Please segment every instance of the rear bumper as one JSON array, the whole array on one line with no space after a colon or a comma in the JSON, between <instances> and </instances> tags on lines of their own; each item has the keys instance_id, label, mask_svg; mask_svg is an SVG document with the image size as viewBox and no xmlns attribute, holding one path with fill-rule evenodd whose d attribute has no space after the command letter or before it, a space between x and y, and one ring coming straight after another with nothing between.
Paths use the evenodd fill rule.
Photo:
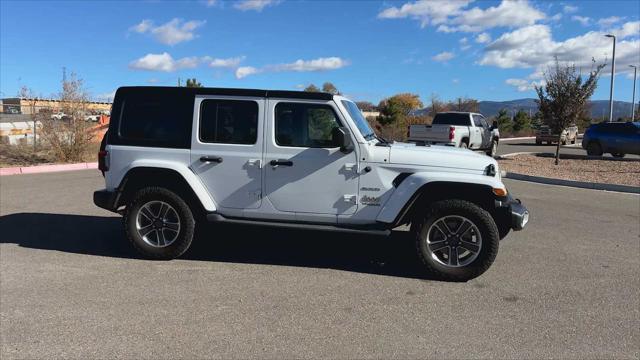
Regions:
<instances>
[{"instance_id":1,"label":"rear bumper","mask_svg":"<svg viewBox=\"0 0 640 360\"><path fill-rule=\"evenodd\" d=\"M120 192L110 191L106 190L99 190L94 192L93 197L93 201L95 205L99 207L113 212L117 212L118 202Z\"/></svg>"},{"instance_id":2,"label":"rear bumper","mask_svg":"<svg viewBox=\"0 0 640 360\"><path fill-rule=\"evenodd\" d=\"M527 224L529 220L530 214L527 208L523 205L519 199L515 199L510 196L512 195L507 195L506 200L496 200L496 207L503 208L508 214L511 224L510 223L511 228L515 231L519 231L523 229Z\"/></svg>"}]
</instances>

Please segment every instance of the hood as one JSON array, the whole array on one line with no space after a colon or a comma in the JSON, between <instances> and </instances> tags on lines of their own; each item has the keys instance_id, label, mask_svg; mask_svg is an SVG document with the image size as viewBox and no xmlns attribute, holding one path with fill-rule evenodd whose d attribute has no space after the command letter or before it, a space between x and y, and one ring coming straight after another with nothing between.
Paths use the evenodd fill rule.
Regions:
<instances>
[{"instance_id":1,"label":"hood","mask_svg":"<svg viewBox=\"0 0 640 360\"><path fill-rule=\"evenodd\" d=\"M436 145L430 146L417 146L413 144L399 143L395 143L390 147L389 162L392 164L397 164L441 167L470 170L484 171L489 164L493 164L497 168L497 162L491 157L470 150L447 146Z\"/></svg>"}]
</instances>

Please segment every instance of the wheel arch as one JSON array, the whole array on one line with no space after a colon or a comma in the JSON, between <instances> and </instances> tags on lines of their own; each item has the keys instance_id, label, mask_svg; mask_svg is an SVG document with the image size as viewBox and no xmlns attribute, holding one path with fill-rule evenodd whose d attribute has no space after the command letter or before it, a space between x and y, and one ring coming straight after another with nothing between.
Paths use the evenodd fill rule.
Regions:
<instances>
[{"instance_id":1,"label":"wheel arch","mask_svg":"<svg viewBox=\"0 0 640 360\"><path fill-rule=\"evenodd\" d=\"M178 169L167 167L163 167L142 165L132 167L126 172L117 189L120 194L117 205L117 207L125 206L132 198L135 193L142 188L155 186L165 188L175 193L183 198L196 214L201 215L215 211L216 207L208 192L198 178L190 170L186 175Z\"/></svg>"}]
</instances>

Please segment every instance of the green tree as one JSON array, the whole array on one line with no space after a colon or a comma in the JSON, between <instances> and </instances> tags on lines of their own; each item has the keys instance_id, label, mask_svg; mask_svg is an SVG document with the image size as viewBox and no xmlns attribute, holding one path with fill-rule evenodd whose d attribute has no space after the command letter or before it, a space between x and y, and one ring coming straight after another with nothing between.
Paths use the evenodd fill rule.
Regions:
<instances>
[{"instance_id":1,"label":"green tree","mask_svg":"<svg viewBox=\"0 0 640 360\"><path fill-rule=\"evenodd\" d=\"M545 124L549 125L553 133L558 133L558 144L556 149L555 164L559 164L560 137L563 130L572 124L577 123L580 118L585 116L588 111L588 102L597 87L597 82L600 72L605 64L594 66L585 81L574 65L561 66L556 58L555 67L550 69L544 73L544 78L546 85L540 86L534 86L538 97L537 101L542 118Z\"/></svg>"},{"instance_id":2,"label":"green tree","mask_svg":"<svg viewBox=\"0 0 640 360\"><path fill-rule=\"evenodd\" d=\"M506 109L500 109L496 117L496 120L498 124L499 131L504 132L510 132L512 129L512 121Z\"/></svg>"},{"instance_id":3,"label":"green tree","mask_svg":"<svg viewBox=\"0 0 640 360\"><path fill-rule=\"evenodd\" d=\"M415 110L423 107L423 104L420 100L418 94L402 93L382 100L378 106L378 108L381 114L378 120L382 125L393 124L403 124L412 110Z\"/></svg>"},{"instance_id":4,"label":"green tree","mask_svg":"<svg viewBox=\"0 0 640 360\"><path fill-rule=\"evenodd\" d=\"M192 78L194 79L187 79L186 83L186 87L196 88L200 88L203 87L201 83L196 80L196 78Z\"/></svg>"},{"instance_id":5,"label":"green tree","mask_svg":"<svg viewBox=\"0 0 640 360\"><path fill-rule=\"evenodd\" d=\"M310 84L302 91L309 92L320 92L320 89L316 86L314 84Z\"/></svg>"},{"instance_id":6,"label":"green tree","mask_svg":"<svg viewBox=\"0 0 640 360\"><path fill-rule=\"evenodd\" d=\"M335 85L330 82L325 82L322 86L322 92L329 93L335 95L339 95L341 94L335 86Z\"/></svg>"},{"instance_id":7,"label":"green tree","mask_svg":"<svg viewBox=\"0 0 640 360\"><path fill-rule=\"evenodd\" d=\"M521 110L519 110L515 115L512 127L515 132L531 129L531 121L528 115L525 111Z\"/></svg>"}]
</instances>

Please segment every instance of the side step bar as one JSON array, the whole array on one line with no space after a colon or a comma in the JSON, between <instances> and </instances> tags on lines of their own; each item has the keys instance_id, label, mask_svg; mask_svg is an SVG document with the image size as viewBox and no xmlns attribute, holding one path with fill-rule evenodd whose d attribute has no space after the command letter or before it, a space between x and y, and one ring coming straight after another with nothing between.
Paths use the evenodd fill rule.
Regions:
<instances>
[{"instance_id":1,"label":"side step bar","mask_svg":"<svg viewBox=\"0 0 640 360\"><path fill-rule=\"evenodd\" d=\"M224 223L242 225L251 225L275 227L284 228L306 230L312 230L360 234L382 236L388 236L391 232L389 229L366 229L350 228L331 225L314 224L290 222L282 222L258 220L248 220L242 219L228 218L216 213L206 215L208 222L219 223Z\"/></svg>"}]
</instances>

